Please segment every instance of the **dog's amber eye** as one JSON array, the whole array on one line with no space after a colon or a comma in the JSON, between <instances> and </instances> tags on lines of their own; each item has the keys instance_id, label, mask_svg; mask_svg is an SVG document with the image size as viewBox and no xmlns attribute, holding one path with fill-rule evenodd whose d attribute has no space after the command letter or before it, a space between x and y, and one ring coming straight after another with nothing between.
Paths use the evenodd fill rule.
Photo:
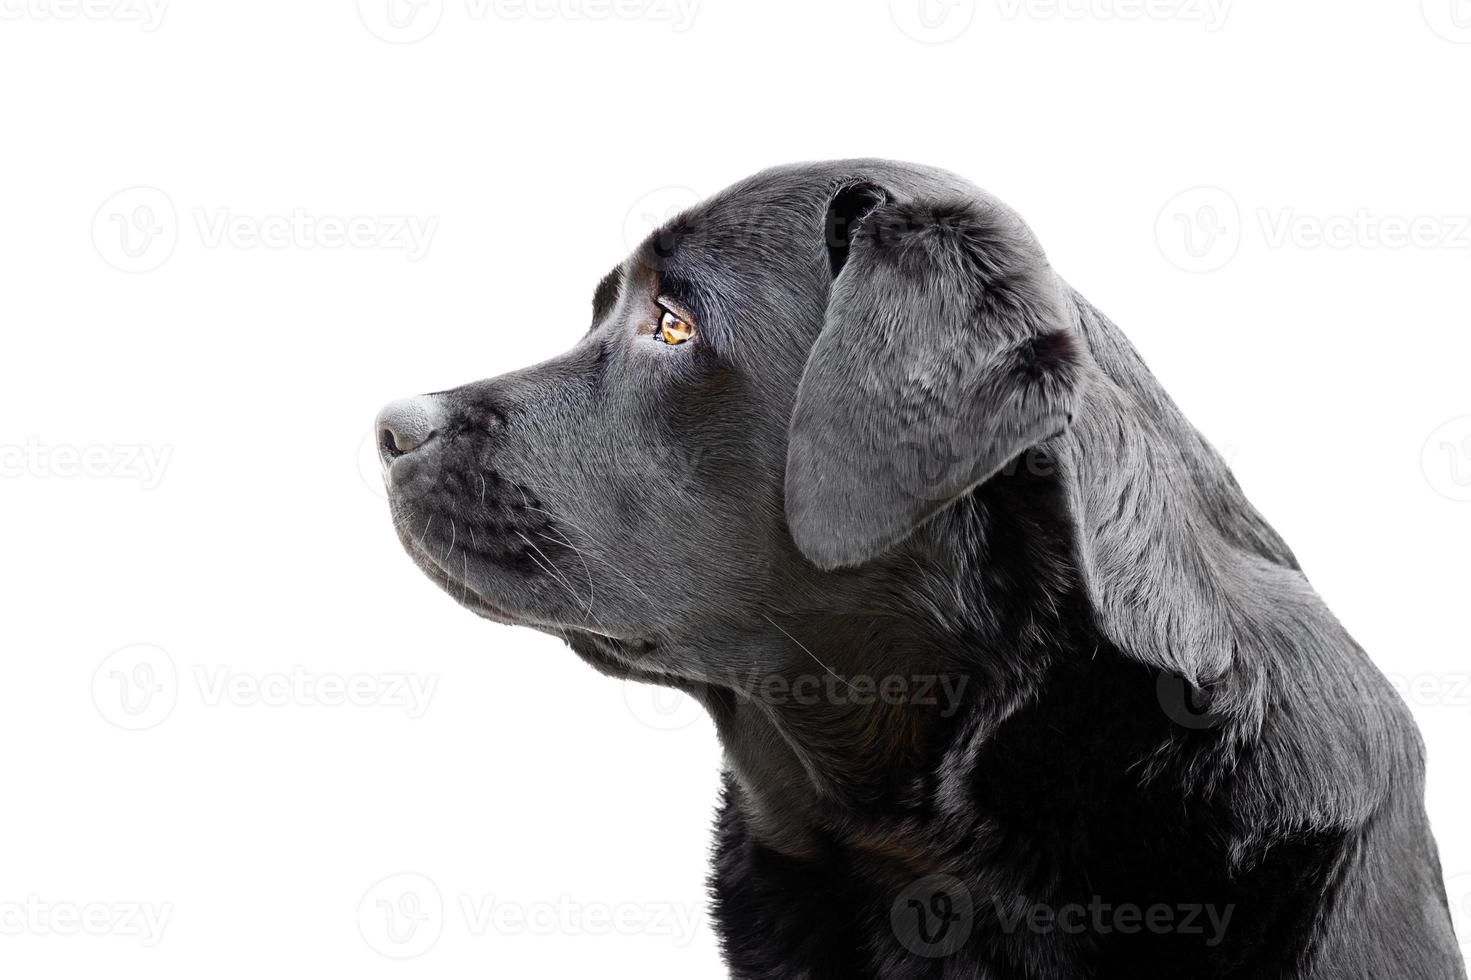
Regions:
<instances>
[{"instance_id":1,"label":"dog's amber eye","mask_svg":"<svg viewBox=\"0 0 1471 980\"><path fill-rule=\"evenodd\" d=\"M666 310L662 316L659 327L658 336L665 344L676 345L684 343L692 339L696 334L695 326L672 312Z\"/></svg>"}]
</instances>

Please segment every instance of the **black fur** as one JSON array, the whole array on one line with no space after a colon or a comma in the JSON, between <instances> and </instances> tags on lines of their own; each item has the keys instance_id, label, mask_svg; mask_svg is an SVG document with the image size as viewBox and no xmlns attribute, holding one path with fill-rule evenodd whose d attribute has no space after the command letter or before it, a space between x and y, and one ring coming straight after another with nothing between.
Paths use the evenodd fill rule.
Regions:
<instances>
[{"instance_id":1,"label":"black fur","mask_svg":"<svg viewBox=\"0 0 1471 980\"><path fill-rule=\"evenodd\" d=\"M554 633L604 673L686 689L711 711L729 760L711 886L731 975L752 980L1167 978L1450 980L1464 976L1423 805L1422 746L1403 704L1311 589L1290 551L1243 496L1223 462L1180 414L1116 328L1054 274L1026 225L995 199L943 171L880 161L846 161L769 170L726 191L661 228L598 288L592 330L567 356L384 413L392 507L406 548L434 580L477 614ZM698 325L695 340L660 344L656 324L666 306Z\"/></svg>"}]
</instances>

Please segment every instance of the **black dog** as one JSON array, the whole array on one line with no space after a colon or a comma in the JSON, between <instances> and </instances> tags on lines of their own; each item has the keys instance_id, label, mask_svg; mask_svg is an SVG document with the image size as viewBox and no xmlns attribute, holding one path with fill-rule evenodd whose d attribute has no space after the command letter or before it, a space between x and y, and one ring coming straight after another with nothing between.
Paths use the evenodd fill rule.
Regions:
<instances>
[{"instance_id":1,"label":"black dog","mask_svg":"<svg viewBox=\"0 0 1471 980\"><path fill-rule=\"evenodd\" d=\"M1422 799L1422 748L1406 708L1310 587L1288 548L1244 497L1223 462L1181 415L1116 328L1053 273L1028 228L1000 203L945 172L876 160L777 168L740 183L663 227L596 288L591 330L566 356L509 375L389 405L377 422L402 544L447 593L483 617L549 631L608 674L689 690L711 712L730 761L712 884L725 955L737 978L1168 978L1447 980L1464 977Z\"/></svg>"}]
</instances>

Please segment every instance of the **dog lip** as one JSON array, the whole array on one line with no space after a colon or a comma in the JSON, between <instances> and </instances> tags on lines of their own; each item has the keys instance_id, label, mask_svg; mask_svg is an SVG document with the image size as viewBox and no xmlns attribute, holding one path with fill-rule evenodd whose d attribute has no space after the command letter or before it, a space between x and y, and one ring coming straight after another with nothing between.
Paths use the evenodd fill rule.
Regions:
<instances>
[{"instance_id":1,"label":"dog lip","mask_svg":"<svg viewBox=\"0 0 1471 980\"><path fill-rule=\"evenodd\" d=\"M527 627L553 633L580 632L628 653L649 653L656 645L646 638L617 636L592 626L574 623L548 621L527 613L515 612L489 599L472 584L442 565L429 551L412 540L405 540L404 545L417 565L452 598L478 615L506 625Z\"/></svg>"},{"instance_id":2,"label":"dog lip","mask_svg":"<svg viewBox=\"0 0 1471 980\"><path fill-rule=\"evenodd\" d=\"M412 540L403 542L420 568L450 596L474 611L509 625L537 626L530 618L517 615L486 598L470 583L454 575L437 561L428 551Z\"/></svg>"},{"instance_id":3,"label":"dog lip","mask_svg":"<svg viewBox=\"0 0 1471 980\"><path fill-rule=\"evenodd\" d=\"M653 652L659 647L653 640L644 637L615 635L592 626L575 623L548 621L526 613L516 613L488 599L472 585L452 574L416 545L411 544L418 562L443 590L462 605L484 618L506 625L526 627L567 638L569 634L582 634L595 644L629 662Z\"/></svg>"}]
</instances>

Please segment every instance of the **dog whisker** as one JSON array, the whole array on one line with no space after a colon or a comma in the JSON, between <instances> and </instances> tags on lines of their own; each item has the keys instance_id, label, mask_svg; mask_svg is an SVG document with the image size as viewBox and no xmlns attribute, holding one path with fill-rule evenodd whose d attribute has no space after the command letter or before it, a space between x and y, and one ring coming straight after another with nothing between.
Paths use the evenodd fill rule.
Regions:
<instances>
[{"instance_id":1,"label":"dog whisker","mask_svg":"<svg viewBox=\"0 0 1471 980\"><path fill-rule=\"evenodd\" d=\"M580 602L581 600L573 586L562 576L556 572L551 558L544 553L531 539L518 530L517 535L539 555L547 562L546 568L549 574L564 585L573 599ZM591 612L590 599L583 609L584 614Z\"/></svg>"},{"instance_id":2,"label":"dog whisker","mask_svg":"<svg viewBox=\"0 0 1471 980\"><path fill-rule=\"evenodd\" d=\"M851 690L857 690L851 683L829 667L821 660L805 645L763 611L762 616L793 642L829 674L841 682Z\"/></svg>"},{"instance_id":3,"label":"dog whisker","mask_svg":"<svg viewBox=\"0 0 1471 980\"><path fill-rule=\"evenodd\" d=\"M621 577L648 602L650 609L657 609L659 605L636 580L614 562L600 554L594 553L590 556L611 572ZM605 544L578 524L564 516L555 515L545 509L528 505L528 510L542 514L554 520L567 525L597 548L608 549ZM530 485L534 489L546 490L547 488Z\"/></svg>"},{"instance_id":4,"label":"dog whisker","mask_svg":"<svg viewBox=\"0 0 1471 980\"><path fill-rule=\"evenodd\" d=\"M588 566L586 558L581 549L563 536L555 536L544 530L539 530L534 533L556 544L559 544L569 549L579 558L584 568L584 573L588 583L589 595L588 605L590 609L595 597L595 583Z\"/></svg>"},{"instance_id":5,"label":"dog whisker","mask_svg":"<svg viewBox=\"0 0 1471 980\"><path fill-rule=\"evenodd\" d=\"M552 537L543 529L535 532L540 536L561 544L573 551L579 558L583 565L588 584L589 596L584 609L584 613L590 612L595 596L595 585L584 555L574 544L564 538L560 539ZM533 506L526 494L525 487L518 484L517 488L522 497L522 506L528 510L540 513L549 518L555 519L549 512Z\"/></svg>"}]
</instances>

